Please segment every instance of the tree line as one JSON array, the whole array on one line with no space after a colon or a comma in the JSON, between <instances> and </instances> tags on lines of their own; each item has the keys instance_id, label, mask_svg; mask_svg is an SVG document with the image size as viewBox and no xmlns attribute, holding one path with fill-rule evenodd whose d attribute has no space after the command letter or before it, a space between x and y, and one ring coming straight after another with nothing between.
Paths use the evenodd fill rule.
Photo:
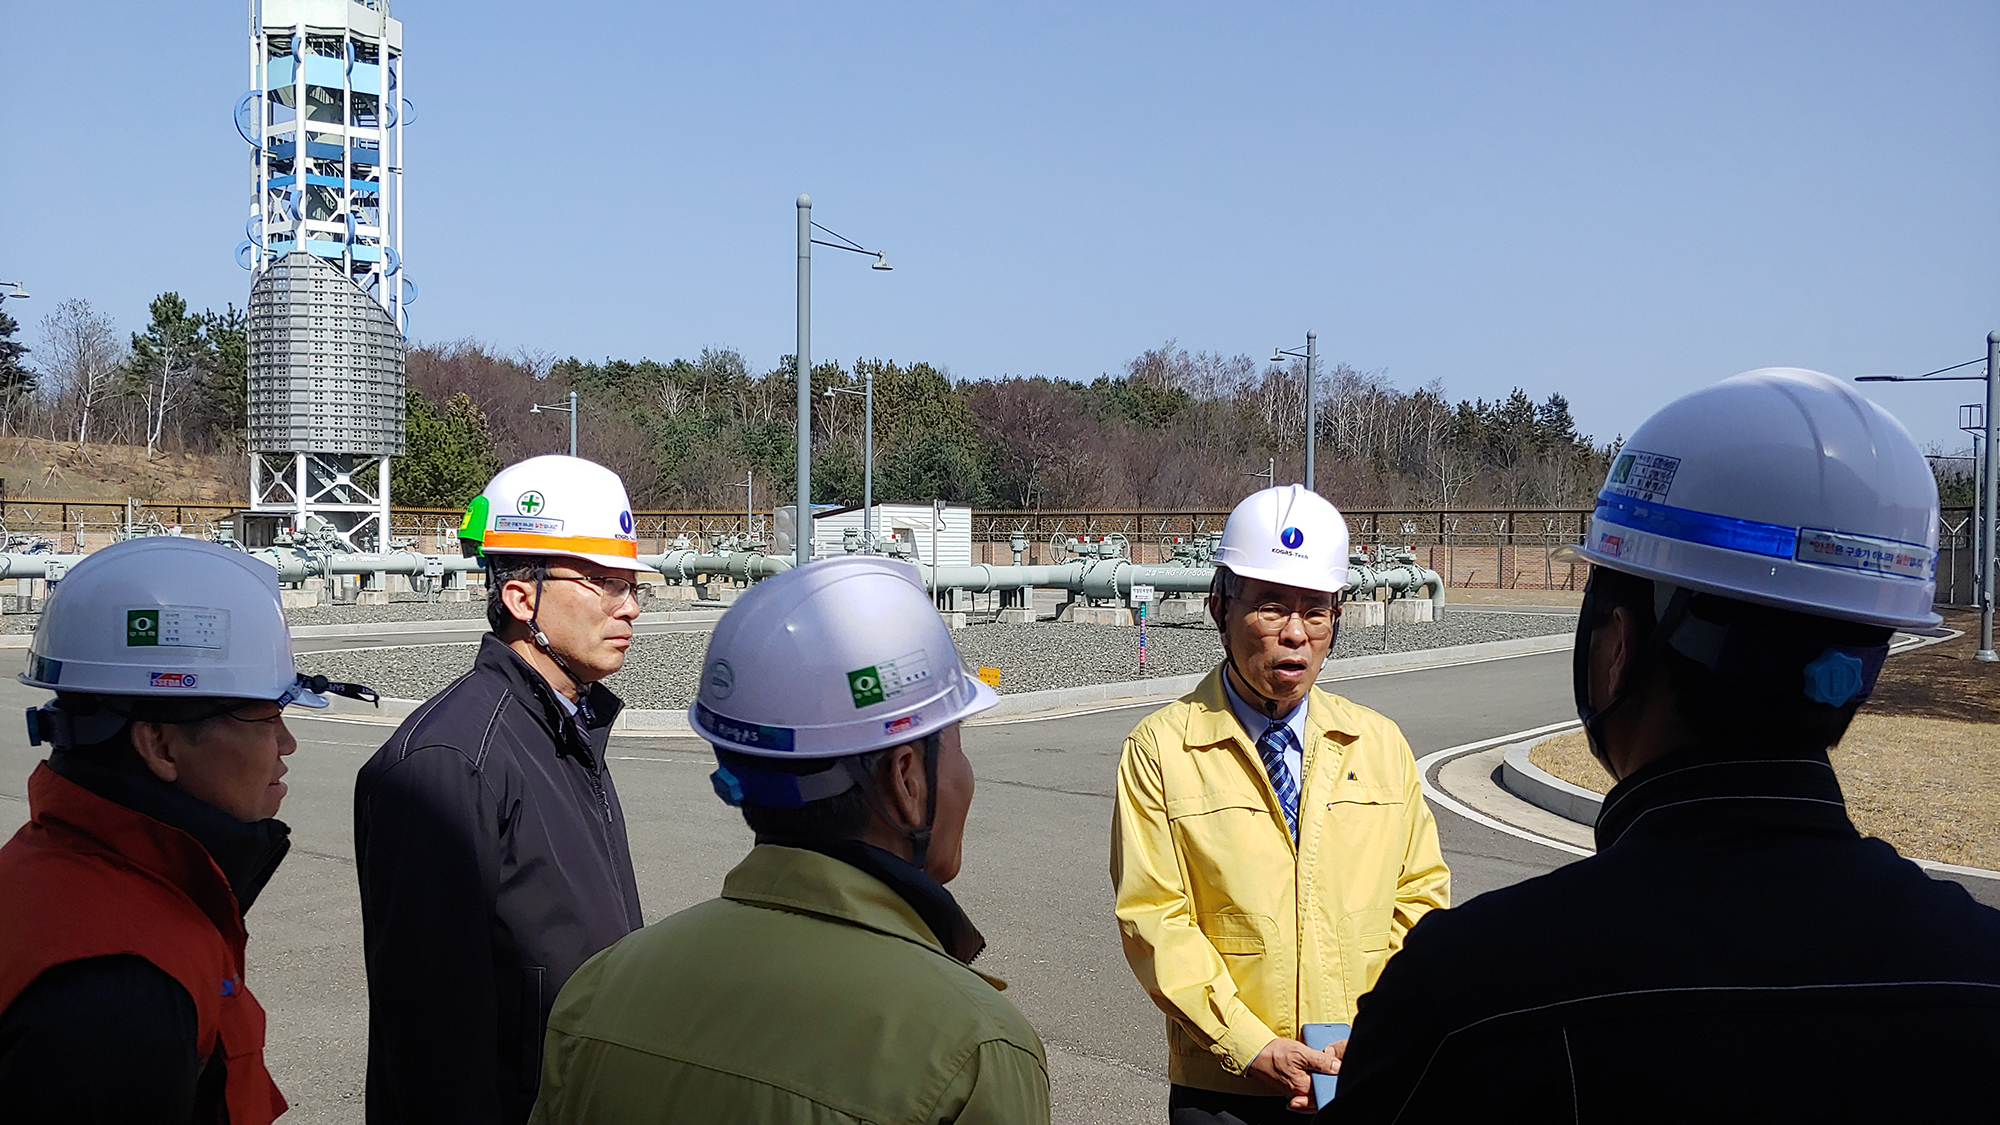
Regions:
<instances>
[{"instance_id":1,"label":"tree line","mask_svg":"<svg viewBox=\"0 0 2000 1125\"><path fill-rule=\"evenodd\" d=\"M853 394L874 377L875 496L879 502L944 500L990 508L1196 509L1229 507L1269 468L1281 484L1301 477L1305 436L1303 367L1185 350L1171 340L1088 382L1038 376L960 381L939 365L870 359L817 365L812 372L815 503L859 504L864 484L863 400ZM474 341L416 347L409 353L410 449L399 468L395 493L402 504L462 504L496 464L567 448L567 415L530 409L578 392L581 453L618 471L641 508L726 508L791 503L795 465L796 384L790 356L757 373L737 350L709 348L693 359L588 362L530 354L502 355ZM1316 461L1321 490L1348 507L1580 507L1589 503L1612 449L1578 432L1567 401L1558 393L1537 401L1519 387L1500 401L1450 400L1440 382L1404 392L1379 373L1339 365L1319 371Z\"/></svg>"},{"instance_id":2,"label":"tree line","mask_svg":"<svg viewBox=\"0 0 2000 1125\"><path fill-rule=\"evenodd\" d=\"M221 312L192 310L176 292L158 295L148 306L148 323L142 331L121 337L111 319L82 298L64 301L40 321L39 339L32 345L19 339L21 324L0 307L0 436L12 434L72 442L84 453L99 445L143 446L149 457L163 451L213 453L241 451L247 432L247 329L244 314L232 306Z\"/></svg>"},{"instance_id":3,"label":"tree line","mask_svg":"<svg viewBox=\"0 0 2000 1125\"><path fill-rule=\"evenodd\" d=\"M813 370L814 502L859 504L864 482L863 402L857 395L871 375L875 386L875 496L883 502L944 500L991 508L1215 509L1232 505L1269 468L1280 483L1302 477L1306 408L1301 367L1188 350L1169 341L1090 381L1035 376L961 381L940 365L872 359L818 364ZM568 417L531 408L578 392L581 453L618 470L641 508L768 508L793 500L796 385L790 356L759 372L732 348L708 348L692 359L587 362L535 353L502 354L475 341L413 346L408 353L406 453L393 466L392 493L399 504L461 506L502 463L567 448ZM0 307L0 432L71 441L84 451L101 443L241 457L247 436L247 336L241 311L194 311L174 292L151 301L144 330L124 336L86 300L67 300L42 320L33 345L17 339L20 326ZM1317 470L1322 490L1347 507L1550 507L1587 505L1612 450L1579 433L1563 395L1535 399L1518 387L1502 400L1452 400L1438 381L1406 392L1378 373L1337 364L1318 372Z\"/></svg>"}]
</instances>

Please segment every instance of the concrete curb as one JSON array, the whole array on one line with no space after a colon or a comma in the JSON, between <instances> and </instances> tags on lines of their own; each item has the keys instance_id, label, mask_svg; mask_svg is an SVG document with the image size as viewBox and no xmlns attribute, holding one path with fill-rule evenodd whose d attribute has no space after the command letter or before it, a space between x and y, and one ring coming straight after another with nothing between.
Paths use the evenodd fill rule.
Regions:
<instances>
[{"instance_id":1,"label":"concrete curb","mask_svg":"<svg viewBox=\"0 0 2000 1125\"><path fill-rule=\"evenodd\" d=\"M981 725L1027 716L1048 718L1072 711L1168 702L1192 690L1208 673L1001 695L996 706L970 722ZM1319 680L1321 684L1351 678L1566 650L1574 643L1569 633L1348 658L1326 662ZM614 733L660 737L695 737L683 710L627 710L622 712L612 727ZM323 716L343 721L395 725L408 716L422 701L384 697L379 708L336 697Z\"/></svg>"},{"instance_id":2,"label":"concrete curb","mask_svg":"<svg viewBox=\"0 0 2000 1125\"><path fill-rule=\"evenodd\" d=\"M1537 807L1584 826L1594 827L1603 801L1600 795L1551 775L1529 761L1529 753L1539 742L1571 732L1564 731L1511 745L1506 749L1501 774L1501 788ZM1936 873L2000 881L2000 871L1951 864L1906 856L1923 869Z\"/></svg>"},{"instance_id":3,"label":"concrete curb","mask_svg":"<svg viewBox=\"0 0 2000 1125\"><path fill-rule=\"evenodd\" d=\"M1570 732L1559 733L1507 746L1504 757L1501 774L1502 787L1531 804L1584 826L1595 826L1604 799L1596 793L1552 775L1533 764L1529 756L1533 747L1547 740Z\"/></svg>"}]
</instances>

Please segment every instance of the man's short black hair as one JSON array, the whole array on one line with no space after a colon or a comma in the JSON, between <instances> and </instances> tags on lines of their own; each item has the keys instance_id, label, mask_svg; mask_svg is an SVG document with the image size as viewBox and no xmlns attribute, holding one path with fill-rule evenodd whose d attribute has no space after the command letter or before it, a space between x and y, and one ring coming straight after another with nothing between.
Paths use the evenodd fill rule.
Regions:
<instances>
[{"instance_id":1,"label":"man's short black hair","mask_svg":"<svg viewBox=\"0 0 2000 1125\"><path fill-rule=\"evenodd\" d=\"M534 582L545 580L551 566L563 560L552 556L542 555L489 554L484 555L485 563L487 599L486 615L491 631L504 638L506 631L518 622L502 601L501 589L508 580L519 580Z\"/></svg>"},{"instance_id":2,"label":"man's short black hair","mask_svg":"<svg viewBox=\"0 0 2000 1125\"><path fill-rule=\"evenodd\" d=\"M1789 666L1759 684L1720 677L1703 664L1668 646L1661 647L1646 681L1664 683L1670 691L1676 717L1691 740L1714 746L1757 745L1776 751L1816 753L1840 742L1863 700L1858 698L1838 707L1810 700L1804 693L1803 662L1794 681ZM1765 606L1712 594L1696 594L1688 603L1688 614L1702 622L1751 630L1806 642L1809 651L1831 646L1865 648L1886 645L1894 631L1886 627L1844 621ZM1658 620L1654 581L1607 567L1592 568L1584 632L1606 625L1617 607L1629 608L1638 624L1638 648L1645 651Z\"/></svg>"},{"instance_id":3,"label":"man's short black hair","mask_svg":"<svg viewBox=\"0 0 2000 1125\"><path fill-rule=\"evenodd\" d=\"M798 808L775 808L746 804L740 807L745 821L760 840L848 840L858 838L870 821L870 810L863 790L858 784L836 795L809 802ZM828 768L847 769L840 759L809 759L797 760L753 758L717 748L717 760L728 770L779 772L802 776L816 773ZM869 777L874 778L890 747L858 755L861 770Z\"/></svg>"}]
</instances>

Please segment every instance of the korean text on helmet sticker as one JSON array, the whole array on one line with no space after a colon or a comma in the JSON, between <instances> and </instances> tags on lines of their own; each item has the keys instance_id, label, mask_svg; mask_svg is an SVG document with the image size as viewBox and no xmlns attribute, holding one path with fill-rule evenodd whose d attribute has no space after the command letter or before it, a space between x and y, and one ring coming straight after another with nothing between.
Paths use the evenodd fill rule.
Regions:
<instances>
[{"instance_id":1,"label":"korean text on helmet sticker","mask_svg":"<svg viewBox=\"0 0 2000 1125\"><path fill-rule=\"evenodd\" d=\"M178 647L220 651L227 647L228 615L226 610L185 607L140 607L126 609L126 647Z\"/></svg>"},{"instance_id":2,"label":"korean text on helmet sticker","mask_svg":"<svg viewBox=\"0 0 2000 1125\"><path fill-rule=\"evenodd\" d=\"M194 689L198 687L198 674L189 672L151 672L149 676L149 686L153 688L180 689Z\"/></svg>"},{"instance_id":3,"label":"korean text on helmet sticker","mask_svg":"<svg viewBox=\"0 0 2000 1125\"><path fill-rule=\"evenodd\" d=\"M562 533L565 521L538 517L501 515L493 519L493 529L497 531L555 535Z\"/></svg>"},{"instance_id":4,"label":"korean text on helmet sticker","mask_svg":"<svg viewBox=\"0 0 2000 1125\"><path fill-rule=\"evenodd\" d=\"M1888 576L1923 581L1934 581L1936 572L1936 553L1928 547L1879 538L1812 528L1801 528L1798 535L1796 560L1803 563L1878 573Z\"/></svg>"},{"instance_id":5,"label":"korean text on helmet sticker","mask_svg":"<svg viewBox=\"0 0 2000 1125\"><path fill-rule=\"evenodd\" d=\"M926 650L920 650L865 668L853 670L847 673L854 705L858 709L892 700L911 691L931 678Z\"/></svg>"},{"instance_id":6,"label":"korean text on helmet sticker","mask_svg":"<svg viewBox=\"0 0 2000 1125\"><path fill-rule=\"evenodd\" d=\"M1613 465L1604 490L1628 497L1650 502L1663 502L1668 495L1679 465L1679 459L1639 450L1627 450L1620 453Z\"/></svg>"}]
</instances>

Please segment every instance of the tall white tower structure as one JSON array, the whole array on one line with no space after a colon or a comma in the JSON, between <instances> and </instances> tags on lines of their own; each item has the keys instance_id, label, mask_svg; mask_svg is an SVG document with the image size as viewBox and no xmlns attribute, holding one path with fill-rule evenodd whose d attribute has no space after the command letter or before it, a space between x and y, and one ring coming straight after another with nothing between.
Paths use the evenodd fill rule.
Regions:
<instances>
[{"instance_id":1,"label":"tall white tower structure","mask_svg":"<svg viewBox=\"0 0 2000 1125\"><path fill-rule=\"evenodd\" d=\"M238 262L253 274L249 305L249 420L252 510L293 512L301 529L315 515L354 550L387 549L390 460L404 445L404 344L415 288L402 268L403 134L411 109L402 92L402 25L389 14L388 0L249 0L250 91L236 105L236 126L253 149L246 239L237 249Z\"/></svg>"}]
</instances>

